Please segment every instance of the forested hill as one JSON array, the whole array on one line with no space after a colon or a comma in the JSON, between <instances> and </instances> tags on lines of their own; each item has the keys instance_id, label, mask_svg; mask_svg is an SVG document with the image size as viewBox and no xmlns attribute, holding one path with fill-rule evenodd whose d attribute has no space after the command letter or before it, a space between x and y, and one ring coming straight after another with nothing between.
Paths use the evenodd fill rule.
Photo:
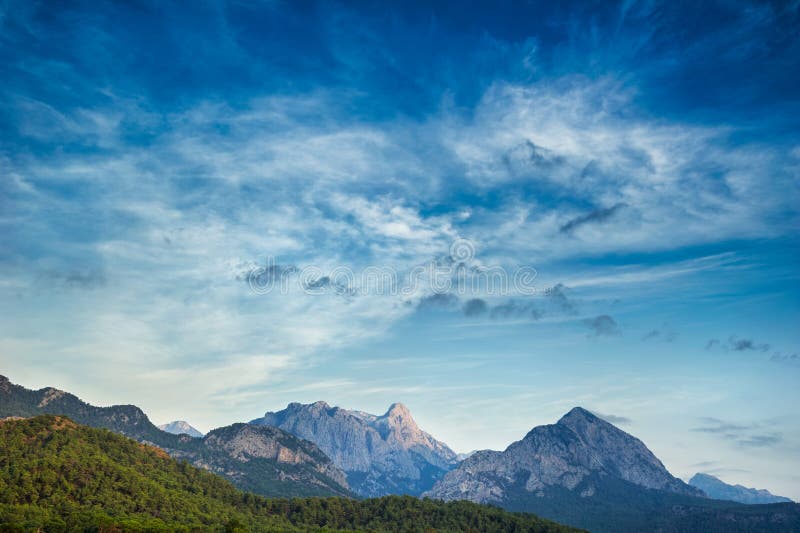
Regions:
<instances>
[{"instance_id":1,"label":"forested hill","mask_svg":"<svg viewBox=\"0 0 800 533\"><path fill-rule=\"evenodd\" d=\"M253 428L241 424L215 429L203 438L172 434L161 430L151 423L143 411L134 405L118 405L107 407L96 407L67 392L51 387L34 391L12 383L5 376L0 376L0 417L29 417L46 414L64 416L80 424L109 430L144 443L158 446L174 457L187 461L199 467L225 476L239 488L267 496L350 496L345 476L316 445L275 428Z\"/></svg>"},{"instance_id":2,"label":"forested hill","mask_svg":"<svg viewBox=\"0 0 800 533\"><path fill-rule=\"evenodd\" d=\"M389 497L360 501L343 498L269 499L238 491L225 479L171 458L162 451L108 431L79 425L64 417L45 415L27 419L7 419L0 422L0 530L25 531L40 529L47 531L105 530L110 531L180 531L201 530L256 531L338 531L537 532L576 531L530 515L509 513L496 508L463 502L444 503L407 497Z\"/></svg>"}]
</instances>

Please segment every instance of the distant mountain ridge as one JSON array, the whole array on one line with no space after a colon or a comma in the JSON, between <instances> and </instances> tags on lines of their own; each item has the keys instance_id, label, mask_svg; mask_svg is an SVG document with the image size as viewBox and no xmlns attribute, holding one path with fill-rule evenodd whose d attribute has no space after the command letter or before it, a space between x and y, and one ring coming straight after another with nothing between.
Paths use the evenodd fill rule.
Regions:
<instances>
[{"instance_id":1,"label":"distant mountain ridge","mask_svg":"<svg viewBox=\"0 0 800 533\"><path fill-rule=\"evenodd\" d=\"M785 497L774 495L765 489L748 488L741 485L731 485L724 482L718 478L709 474L701 473L697 473L689 480L689 484L703 491L708 497L716 499L733 501L746 504L759 504L782 503L792 502L793 500Z\"/></svg>"},{"instance_id":2,"label":"distant mountain ridge","mask_svg":"<svg viewBox=\"0 0 800 533\"><path fill-rule=\"evenodd\" d=\"M789 505L761 509L708 499L701 490L690 486L672 475L641 441L584 409L577 406L554 424L535 427L521 440L511 444L503 451L479 451L469 457L442 478L425 496L446 500L465 500L498 505L508 510L532 512L551 519L595 532L694 531L791 531L800 526L800 506Z\"/></svg>"},{"instance_id":3,"label":"distant mountain ridge","mask_svg":"<svg viewBox=\"0 0 800 533\"><path fill-rule=\"evenodd\" d=\"M384 415L378 415L332 407L321 401L310 404L291 403L282 411L266 413L262 418L252 420L250 424L275 426L315 443L346 473L349 485L358 495L371 497L389 494L403 494L418 495L428 489L458 462L456 454L447 446L419 428L407 407L399 403L392 404Z\"/></svg>"},{"instance_id":4,"label":"distant mountain ridge","mask_svg":"<svg viewBox=\"0 0 800 533\"><path fill-rule=\"evenodd\" d=\"M183 434L198 438L201 438L205 435L185 421L179 420L156 426L161 430L169 433L178 435Z\"/></svg>"},{"instance_id":5,"label":"distant mountain ridge","mask_svg":"<svg viewBox=\"0 0 800 533\"><path fill-rule=\"evenodd\" d=\"M345 476L316 445L276 428L253 428L244 424L236 424L211 431L204 438L196 438L185 434L177 435L163 431L152 424L142 410L132 405L96 407L84 402L74 395L51 387L35 391L13 384L5 376L0 376L0 417L31 417L44 414L63 415L80 424L109 430L144 443L158 446L174 457L185 459L194 465L224 475L241 488L269 496L317 496L350 495Z\"/></svg>"}]
</instances>

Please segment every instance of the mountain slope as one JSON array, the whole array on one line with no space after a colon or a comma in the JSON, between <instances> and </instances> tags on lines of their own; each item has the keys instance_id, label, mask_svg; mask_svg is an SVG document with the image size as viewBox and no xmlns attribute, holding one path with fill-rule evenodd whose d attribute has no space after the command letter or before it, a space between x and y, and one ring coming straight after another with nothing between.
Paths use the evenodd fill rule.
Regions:
<instances>
[{"instance_id":1,"label":"mountain slope","mask_svg":"<svg viewBox=\"0 0 800 533\"><path fill-rule=\"evenodd\" d=\"M238 522L253 525L260 523L265 526L289 525L287 521L268 517L257 520L255 514L245 506L242 496L224 479L171 459L159 448L149 447L110 432L79 425L66 418L48 415L29 419L0 422L0 522L32 529L40 523L49 530L81 530L95 524L126 524L129 528L178 529L198 529Z\"/></svg>"},{"instance_id":2,"label":"mountain slope","mask_svg":"<svg viewBox=\"0 0 800 533\"><path fill-rule=\"evenodd\" d=\"M201 439L204 435L185 421L180 420L157 426L160 430L177 435L184 434Z\"/></svg>"},{"instance_id":3,"label":"mountain slope","mask_svg":"<svg viewBox=\"0 0 800 533\"><path fill-rule=\"evenodd\" d=\"M28 417L43 414L53 414L66 416L80 424L107 429L142 442L158 446L173 456L185 459L194 465L225 475L238 486L268 496L317 496L350 495L343 473L313 444L282 431L263 428L258 432L252 432L243 424L217 429L201 439L184 434L176 435L161 430L151 423L140 408L130 405L124 406L96 407L88 404L71 394L52 388L33 391L11 383L7 378L0 376L0 418L12 416ZM234 454L233 450L246 443L249 452ZM232 439L231 443L225 443L226 438Z\"/></svg>"},{"instance_id":4,"label":"mountain slope","mask_svg":"<svg viewBox=\"0 0 800 533\"><path fill-rule=\"evenodd\" d=\"M513 515L498 509L463 503L448 504L397 497L360 501L339 498L284 500L270 500L240 492L222 478L170 458L163 451L104 430L78 425L66 418L46 415L30 419L0 421L0 530L17 531L97 531L271 531L294 532L365 530L380 532L430 530L445 532L490 531L566 532L574 530L528 515Z\"/></svg>"},{"instance_id":5,"label":"mountain slope","mask_svg":"<svg viewBox=\"0 0 800 533\"><path fill-rule=\"evenodd\" d=\"M349 496L345 474L314 444L274 427L259 427L240 423L213 430L206 435L198 452L187 454L192 463L228 477L239 488L264 495L287 497L336 495ZM173 455L181 457L181 452L175 451Z\"/></svg>"},{"instance_id":6,"label":"mountain slope","mask_svg":"<svg viewBox=\"0 0 800 533\"><path fill-rule=\"evenodd\" d=\"M752 511L743 507L707 499L702 492L674 477L641 441L581 408L574 408L555 424L535 427L520 441L513 443L504 452L480 451L465 460L424 495L445 500L467 500L484 503L493 503L510 510L534 512L552 519L596 531L672 531L695 530L695 524L703 524L708 531L792 530L788 529L770 529L773 519L779 525L784 518L800 526L800 510L792 506ZM729 525L727 517L734 517L734 523Z\"/></svg>"},{"instance_id":7,"label":"mountain slope","mask_svg":"<svg viewBox=\"0 0 800 533\"><path fill-rule=\"evenodd\" d=\"M533 493L553 486L573 490L584 482L589 483L582 489L589 497L596 489L592 482L592 474L615 477L643 487L691 495L703 495L698 489L690 487L671 475L642 442L581 408L575 408L553 425L540 426L533 429L520 441L513 443L503 453L489 450L477 452L468 458L455 470L444 477L429 494L434 497L449 499L463 498L482 502L501 501L505 493L505 485L518 483L520 475L524 475L524 490Z\"/></svg>"},{"instance_id":8,"label":"mountain slope","mask_svg":"<svg viewBox=\"0 0 800 533\"><path fill-rule=\"evenodd\" d=\"M407 408L396 402L381 416L329 406L324 401L307 405L292 402L283 411L266 413L264 417L251 421L251 424L275 426L315 443L341 468L346 472L349 485L361 496L377 496L394 493L417 495L428 489L458 462L456 454L448 447L420 429Z\"/></svg>"},{"instance_id":9,"label":"mountain slope","mask_svg":"<svg viewBox=\"0 0 800 533\"><path fill-rule=\"evenodd\" d=\"M86 403L70 393L50 387L35 391L12 383L4 376L0 376L0 418L12 416L28 417L44 414L54 414L67 416L77 423L107 429L140 441L154 444L161 447L179 447L182 441L179 436L162 431L152 424L142 410L132 405L119 405L108 407L96 407Z\"/></svg>"},{"instance_id":10,"label":"mountain slope","mask_svg":"<svg viewBox=\"0 0 800 533\"><path fill-rule=\"evenodd\" d=\"M697 473L689 480L689 484L703 491L708 497L721 500L727 500L747 504L789 503L793 501L785 497L774 495L764 489L747 488L741 485L730 485L711 475L702 473Z\"/></svg>"}]
</instances>

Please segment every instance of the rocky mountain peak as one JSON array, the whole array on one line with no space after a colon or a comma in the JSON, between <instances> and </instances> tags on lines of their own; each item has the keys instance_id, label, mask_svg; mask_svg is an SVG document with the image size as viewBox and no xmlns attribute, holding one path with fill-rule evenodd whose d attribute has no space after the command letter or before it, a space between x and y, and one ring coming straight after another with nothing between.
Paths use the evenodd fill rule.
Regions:
<instances>
[{"instance_id":1,"label":"rocky mountain peak","mask_svg":"<svg viewBox=\"0 0 800 533\"><path fill-rule=\"evenodd\" d=\"M309 406L313 409L323 410L327 410L331 408L330 407L325 401L320 400L315 402Z\"/></svg>"},{"instance_id":2,"label":"rocky mountain peak","mask_svg":"<svg viewBox=\"0 0 800 533\"><path fill-rule=\"evenodd\" d=\"M561 417L557 423L560 424L570 426L580 421L593 423L598 422L602 422L602 420L591 412L584 408L579 406L577 406Z\"/></svg>"},{"instance_id":3,"label":"rocky mountain peak","mask_svg":"<svg viewBox=\"0 0 800 533\"><path fill-rule=\"evenodd\" d=\"M419 429L409 409L403 403L393 403L384 415L377 420L384 419L390 427L404 427L417 432Z\"/></svg>"},{"instance_id":4,"label":"rocky mountain peak","mask_svg":"<svg viewBox=\"0 0 800 533\"><path fill-rule=\"evenodd\" d=\"M456 464L457 460L454 452L418 427L408 408L401 403L393 403L385 414L378 416L364 412L332 407L321 401L313 404L291 404L283 411L266 413L264 417L251 421L251 424L274 426L316 443L338 466L350 474L353 486L359 494L366 496L378 496L390 493L417 494L430 487L436 479Z\"/></svg>"},{"instance_id":5,"label":"rocky mountain peak","mask_svg":"<svg viewBox=\"0 0 800 533\"><path fill-rule=\"evenodd\" d=\"M165 424L159 425L158 428L169 433L179 435L184 434L193 437L203 437L203 434L196 429L187 422L182 420L178 420Z\"/></svg>"},{"instance_id":6,"label":"rocky mountain peak","mask_svg":"<svg viewBox=\"0 0 800 533\"><path fill-rule=\"evenodd\" d=\"M588 496L598 489L598 480L616 479L642 487L689 495L700 495L700 491L687 485L670 474L664 466L640 440L605 421L583 408L577 406L563 416L556 424L535 427L520 441L513 443L504 452L480 452L467 459L457 468L446 475L427 495L447 499L470 499L474 501L498 501L509 488L539 494L553 487L570 490L579 490ZM522 487L514 486L520 480L525 480Z\"/></svg>"},{"instance_id":7,"label":"rocky mountain peak","mask_svg":"<svg viewBox=\"0 0 800 533\"><path fill-rule=\"evenodd\" d=\"M575 407L559 419L556 425L562 427L567 428L579 436L584 440L589 442L608 439L631 439L638 440L612 424L602 419L588 410L581 407Z\"/></svg>"},{"instance_id":8,"label":"rocky mountain peak","mask_svg":"<svg viewBox=\"0 0 800 533\"><path fill-rule=\"evenodd\" d=\"M390 405L385 415L388 416L391 414L401 414L410 416L410 412L408 408L404 404L399 402L395 402Z\"/></svg>"}]
</instances>

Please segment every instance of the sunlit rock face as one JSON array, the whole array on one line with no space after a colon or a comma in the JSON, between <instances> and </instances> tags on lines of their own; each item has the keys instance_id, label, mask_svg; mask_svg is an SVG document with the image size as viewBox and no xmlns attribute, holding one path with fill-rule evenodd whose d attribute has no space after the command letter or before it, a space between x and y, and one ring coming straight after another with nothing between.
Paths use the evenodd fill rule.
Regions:
<instances>
[{"instance_id":1,"label":"sunlit rock face","mask_svg":"<svg viewBox=\"0 0 800 533\"><path fill-rule=\"evenodd\" d=\"M407 407L399 403L392 404L386 413L380 416L358 411L352 411L330 406L323 401L310 404L292 403L283 411L266 413L264 417L251 421L251 424L275 426L317 444L347 475L350 487L362 496L379 496L389 494L420 494L429 488L458 462L456 455L450 448L419 428Z\"/></svg>"},{"instance_id":2,"label":"sunlit rock face","mask_svg":"<svg viewBox=\"0 0 800 533\"><path fill-rule=\"evenodd\" d=\"M466 499L478 502L502 502L509 490L523 490L536 495L555 487L579 492L582 497L592 497L599 491L595 481L609 477L623 480L645 488L689 495L702 495L701 491L687 485L670 474L663 465L641 441L582 408L575 407L555 424L536 427L521 440L512 444L504 451L480 451L465 459L457 468L446 475L426 495L447 500Z\"/></svg>"}]
</instances>

